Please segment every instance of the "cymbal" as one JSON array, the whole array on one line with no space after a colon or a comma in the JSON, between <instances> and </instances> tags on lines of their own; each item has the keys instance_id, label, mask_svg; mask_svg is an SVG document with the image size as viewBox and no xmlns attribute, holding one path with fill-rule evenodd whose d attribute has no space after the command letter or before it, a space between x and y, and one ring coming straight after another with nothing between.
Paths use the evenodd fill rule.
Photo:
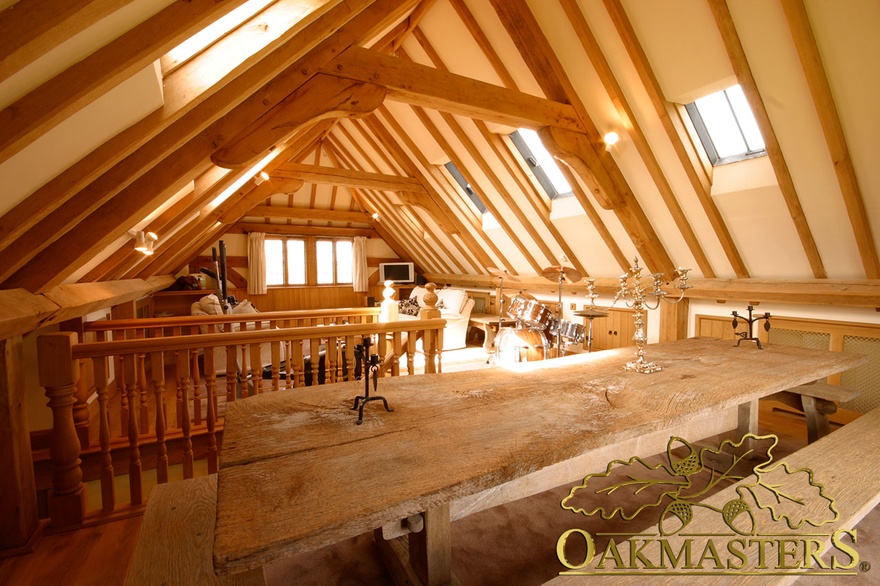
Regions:
<instances>
[{"instance_id":1,"label":"cymbal","mask_svg":"<svg viewBox=\"0 0 880 586\"><path fill-rule=\"evenodd\" d=\"M563 274L563 281L574 283L581 280L583 277L578 271L571 267L559 266L558 265L545 268L542 272L542 276L553 282L559 281L559 276Z\"/></svg>"},{"instance_id":2,"label":"cymbal","mask_svg":"<svg viewBox=\"0 0 880 586\"><path fill-rule=\"evenodd\" d=\"M518 277L507 272L507 270L503 270L493 267L488 267L487 269L489 273L493 275L501 278L506 279L512 282L519 282L520 280Z\"/></svg>"},{"instance_id":3,"label":"cymbal","mask_svg":"<svg viewBox=\"0 0 880 586\"><path fill-rule=\"evenodd\" d=\"M578 311L573 312L573 316L574 315L581 317L595 318L604 317L608 317L608 310L605 308L595 308L593 309L586 309Z\"/></svg>"}]
</instances>

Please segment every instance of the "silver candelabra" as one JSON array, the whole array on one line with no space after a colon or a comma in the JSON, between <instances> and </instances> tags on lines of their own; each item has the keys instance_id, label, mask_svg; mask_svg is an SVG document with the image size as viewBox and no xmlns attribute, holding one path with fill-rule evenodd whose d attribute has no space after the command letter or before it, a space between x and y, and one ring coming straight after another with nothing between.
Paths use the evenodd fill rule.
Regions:
<instances>
[{"instance_id":1,"label":"silver candelabra","mask_svg":"<svg viewBox=\"0 0 880 586\"><path fill-rule=\"evenodd\" d=\"M677 299L669 299L667 291L663 290L664 278L664 273L651 273L651 283L641 277L642 269L638 264L638 259L634 259L634 264L627 272L619 277L619 289L615 296L611 306L622 299L628 307L634 310L635 328L633 339L637 347L636 355L637 359L626 364L624 369L641 373L653 373L663 369L655 363L646 361L644 357L644 346L647 342L647 337L644 325L644 311L657 309L663 301L672 304L679 303L684 297L685 291L691 287L687 282L689 269L680 267L676 269L671 282L679 281L674 288L679 290L679 295Z\"/></svg>"}]
</instances>

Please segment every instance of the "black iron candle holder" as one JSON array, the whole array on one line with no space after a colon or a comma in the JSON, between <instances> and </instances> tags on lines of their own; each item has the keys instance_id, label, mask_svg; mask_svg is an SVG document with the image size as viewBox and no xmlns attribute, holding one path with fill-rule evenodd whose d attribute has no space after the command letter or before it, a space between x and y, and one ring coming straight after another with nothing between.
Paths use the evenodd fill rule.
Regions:
<instances>
[{"instance_id":1,"label":"black iron candle holder","mask_svg":"<svg viewBox=\"0 0 880 586\"><path fill-rule=\"evenodd\" d=\"M748 313L748 317L740 316L736 310L732 312L733 317L732 324L735 331L738 326L740 318L748 324L748 332L735 332L735 336L740 338L737 342L738 347L742 341L754 341L757 345L758 350L763 348L759 339L753 335L753 324L760 320L765 320L763 328L769 332L771 327L769 321L772 315L766 311L763 316L757 316L753 317L753 312L754 308L751 304L747 306Z\"/></svg>"},{"instance_id":2,"label":"black iron candle holder","mask_svg":"<svg viewBox=\"0 0 880 586\"><path fill-rule=\"evenodd\" d=\"M364 407L368 402L382 400L385 410L389 412L394 411L389 406L387 400L381 396L370 396L370 378L372 381L374 394L377 390L378 374L380 367L378 354L369 354L369 349L371 341L369 336L364 336L362 344L358 344L355 348L356 365L355 368L359 376L362 371L365 388L365 394L362 396L356 396L352 410L358 410L358 414L357 425L362 424ZM361 364L363 364L363 370L359 369Z\"/></svg>"}]
</instances>

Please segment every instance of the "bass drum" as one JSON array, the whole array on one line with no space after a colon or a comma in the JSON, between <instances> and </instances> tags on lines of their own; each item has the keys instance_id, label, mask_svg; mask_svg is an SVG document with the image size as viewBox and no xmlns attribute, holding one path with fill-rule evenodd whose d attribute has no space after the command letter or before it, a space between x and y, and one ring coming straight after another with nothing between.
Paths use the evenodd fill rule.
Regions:
<instances>
[{"instance_id":1,"label":"bass drum","mask_svg":"<svg viewBox=\"0 0 880 586\"><path fill-rule=\"evenodd\" d=\"M547 342L542 332L532 330L509 328L501 328L495 339L495 364L507 366L523 362L543 360L546 358Z\"/></svg>"}]
</instances>

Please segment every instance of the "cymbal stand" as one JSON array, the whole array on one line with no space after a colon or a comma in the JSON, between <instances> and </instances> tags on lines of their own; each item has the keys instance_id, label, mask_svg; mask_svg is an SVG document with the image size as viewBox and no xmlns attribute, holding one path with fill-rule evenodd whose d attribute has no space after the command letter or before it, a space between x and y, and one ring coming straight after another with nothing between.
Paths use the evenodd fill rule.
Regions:
<instances>
[{"instance_id":1,"label":"cymbal stand","mask_svg":"<svg viewBox=\"0 0 880 586\"><path fill-rule=\"evenodd\" d=\"M563 315L562 292L562 285L565 279L564 273L560 272L558 279L558 304L557 319L561 321ZM561 327L557 327L556 338L557 355L560 357L564 355L565 352L561 340Z\"/></svg>"}]
</instances>

